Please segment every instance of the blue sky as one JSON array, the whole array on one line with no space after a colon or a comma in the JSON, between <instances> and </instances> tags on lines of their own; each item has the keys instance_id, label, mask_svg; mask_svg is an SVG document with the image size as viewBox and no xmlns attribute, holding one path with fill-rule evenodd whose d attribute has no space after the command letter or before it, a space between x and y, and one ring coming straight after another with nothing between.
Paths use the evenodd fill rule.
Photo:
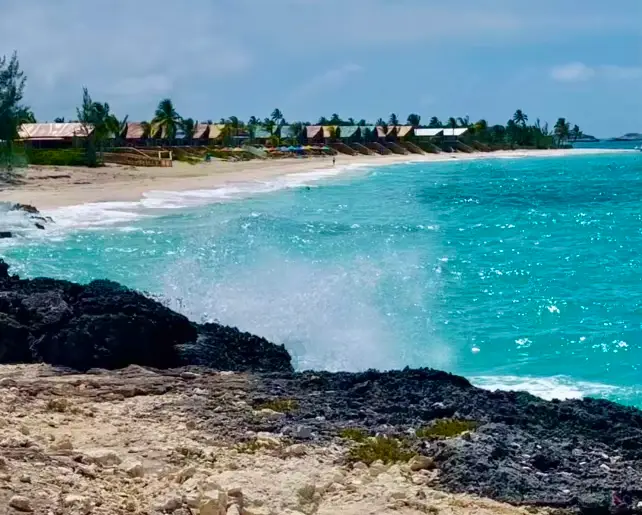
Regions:
<instances>
[{"instance_id":1,"label":"blue sky","mask_svg":"<svg viewBox=\"0 0 642 515\"><path fill-rule=\"evenodd\" d=\"M119 117L128 114L131 120L148 120L161 97L172 97L180 114L202 120L229 117L267 116L274 107L279 107L288 119L315 121L322 114L373 120L395 112L403 119L412 111L425 118L469 115L474 120L485 117L490 123L505 122L516 108L550 123L562 115L594 135L609 136L642 129L642 0L460 0L453 2L422 0L197 0L182 1L152 0L93 2L77 0L0 0L0 55L16 50L29 77L26 99L40 120L74 116L85 84L95 99L108 102Z\"/></svg>"}]
</instances>

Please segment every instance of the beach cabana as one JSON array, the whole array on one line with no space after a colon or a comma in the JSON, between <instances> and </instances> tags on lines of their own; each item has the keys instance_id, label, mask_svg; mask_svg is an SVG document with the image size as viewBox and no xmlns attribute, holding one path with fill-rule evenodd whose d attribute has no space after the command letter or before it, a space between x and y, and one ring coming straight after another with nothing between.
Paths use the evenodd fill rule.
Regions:
<instances>
[{"instance_id":1,"label":"beach cabana","mask_svg":"<svg viewBox=\"0 0 642 515\"><path fill-rule=\"evenodd\" d=\"M210 124L209 127L208 138L209 142L215 144L222 143L226 126L223 124Z\"/></svg>"},{"instance_id":2,"label":"beach cabana","mask_svg":"<svg viewBox=\"0 0 642 515\"><path fill-rule=\"evenodd\" d=\"M131 122L127 124L124 138L127 145L138 146L143 145L144 141L148 136L146 133L146 125L141 122Z\"/></svg>"},{"instance_id":3,"label":"beach cabana","mask_svg":"<svg viewBox=\"0 0 642 515\"><path fill-rule=\"evenodd\" d=\"M262 127L255 127L253 131L253 140L257 143L264 145L266 145L272 136L272 133L268 130Z\"/></svg>"},{"instance_id":4,"label":"beach cabana","mask_svg":"<svg viewBox=\"0 0 642 515\"><path fill-rule=\"evenodd\" d=\"M345 143L346 142L350 142L358 140L360 137L360 127L356 125L351 126L341 126L338 128L337 135L338 138Z\"/></svg>"},{"instance_id":5,"label":"beach cabana","mask_svg":"<svg viewBox=\"0 0 642 515\"><path fill-rule=\"evenodd\" d=\"M443 136L444 128L418 128L413 132L417 138L421 140L428 140Z\"/></svg>"},{"instance_id":6,"label":"beach cabana","mask_svg":"<svg viewBox=\"0 0 642 515\"><path fill-rule=\"evenodd\" d=\"M206 143L208 138L209 124L205 123L197 123L194 129L194 132L191 138L193 142L198 143Z\"/></svg>"},{"instance_id":7,"label":"beach cabana","mask_svg":"<svg viewBox=\"0 0 642 515\"><path fill-rule=\"evenodd\" d=\"M27 124L22 124L18 130L19 139L29 143L38 148L64 148L71 147L75 139L86 139L93 131L93 126L76 123L29 123Z\"/></svg>"},{"instance_id":8,"label":"beach cabana","mask_svg":"<svg viewBox=\"0 0 642 515\"><path fill-rule=\"evenodd\" d=\"M376 137L379 139L386 139L386 136L387 138L389 132L387 128L382 126L377 126L376 129Z\"/></svg>"},{"instance_id":9,"label":"beach cabana","mask_svg":"<svg viewBox=\"0 0 642 515\"><path fill-rule=\"evenodd\" d=\"M402 139L407 138L413 135L414 133L414 127L411 125L407 125L403 126L398 126L394 127L395 131L395 135L398 139Z\"/></svg>"},{"instance_id":10,"label":"beach cabana","mask_svg":"<svg viewBox=\"0 0 642 515\"><path fill-rule=\"evenodd\" d=\"M363 126L359 126L359 135L362 142L367 142L376 140L377 137L376 132L376 127L373 125L367 125Z\"/></svg>"},{"instance_id":11,"label":"beach cabana","mask_svg":"<svg viewBox=\"0 0 642 515\"><path fill-rule=\"evenodd\" d=\"M315 126L306 126L306 138L308 143L313 144L323 144L323 127L317 125Z\"/></svg>"},{"instance_id":12,"label":"beach cabana","mask_svg":"<svg viewBox=\"0 0 642 515\"><path fill-rule=\"evenodd\" d=\"M460 140L462 136L468 132L468 128L443 128L443 137L445 142L456 142Z\"/></svg>"},{"instance_id":13,"label":"beach cabana","mask_svg":"<svg viewBox=\"0 0 642 515\"><path fill-rule=\"evenodd\" d=\"M337 138L338 128L338 126L333 126L329 125L327 126L322 126L323 138L326 142L328 142Z\"/></svg>"}]
</instances>

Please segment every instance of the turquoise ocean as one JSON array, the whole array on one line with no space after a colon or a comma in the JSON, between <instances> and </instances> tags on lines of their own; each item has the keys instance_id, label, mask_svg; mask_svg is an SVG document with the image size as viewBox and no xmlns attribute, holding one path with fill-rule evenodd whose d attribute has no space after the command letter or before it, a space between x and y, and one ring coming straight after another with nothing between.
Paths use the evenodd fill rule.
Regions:
<instances>
[{"instance_id":1,"label":"turquoise ocean","mask_svg":"<svg viewBox=\"0 0 642 515\"><path fill-rule=\"evenodd\" d=\"M141 202L93 204L50 211L56 222L48 231L33 231L3 243L0 253L22 276L47 276L83 282L105 277L146 292L196 321L214 320L259 334L288 348L298 369L354 370L425 365L462 374L484 388L524 389L546 398L596 396L642 407L642 152L559 157L513 158L402 164L377 168L369 165L285 176L270 182L237 184L214 190L175 193L150 191Z\"/></svg>"}]
</instances>

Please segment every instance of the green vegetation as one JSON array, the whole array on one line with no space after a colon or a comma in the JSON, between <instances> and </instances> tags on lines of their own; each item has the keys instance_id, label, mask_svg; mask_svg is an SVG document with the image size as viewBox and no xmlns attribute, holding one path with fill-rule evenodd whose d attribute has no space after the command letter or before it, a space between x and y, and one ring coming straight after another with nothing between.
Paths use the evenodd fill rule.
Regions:
<instances>
[{"instance_id":1,"label":"green vegetation","mask_svg":"<svg viewBox=\"0 0 642 515\"><path fill-rule=\"evenodd\" d=\"M348 460L353 463L362 462L369 465L380 459L385 464L401 462L406 462L412 458L415 454L406 442L392 437L379 436L374 438L370 438L363 442L351 448L348 453Z\"/></svg>"},{"instance_id":2,"label":"green vegetation","mask_svg":"<svg viewBox=\"0 0 642 515\"><path fill-rule=\"evenodd\" d=\"M154 134L160 132L161 138L171 140L175 139L177 130L182 126L183 120L176 110L171 99L165 98L159 103L151 124L152 131Z\"/></svg>"},{"instance_id":3,"label":"green vegetation","mask_svg":"<svg viewBox=\"0 0 642 515\"><path fill-rule=\"evenodd\" d=\"M368 434L365 430L357 428L346 428L340 431L339 436L344 439L350 440L358 443L362 443L368 438Z\"/></svg>"},{"instance_id":4,"label":"green vegetation","mask_svg":"<svg viewBox=\"0 0 642 515\"><path fill-rule=\"evenodd\" d=\"M11 168L25 158L35 164L74 165L99 166L104 148L122 146L126 134L128 117L118 118L111 112L109 104L94 101L84 87L82 104L77 110L77 122L81 123L89 136L77 138L84 145L85 159L80 160L75 149L68 152L49 151L16 153L14 142L18 137L18 129L22 123L35 122L35 117L28 107L22 104L23 95L27 80L20 68L17 53L8 58L0 56L0 166ZM538 119L533 123L529 123L529 116L521 109L517 109L505 124L489 124L484 118L473 123L468 116L450 117L443 123L437 116L427 117L428 124L423 123L419 113L410 113L406 119L408 124L418 128L463 128L468 129L458 139L469 147L487 150L522 148L542 148L565 147L584 136L581 128L562 117L557 120L552 130ZM305 127L311 124L306 121L293 121L288 124L282 111L277 107L264 119L252 115L246 122L233 115L219 120L223 125L218 142L226 146L238 144L240 136L249 143L267 143L273 146L290 145L305 145L307 141ZM156 146L191 146L194 142L194 136L198 123L195 119L181 116L170 98L164 98L158 104L151 122L141 122L143 130L142 139L162 140ZM335 112L328 118L322 115L316 124L337 126L369 125L365 119L345 118ZM378 118L374 125L383 127L386 132L389 127L402 124L401 119L395 112L384 118ZM362 143L378 140L377 132L369 129L358 133ZM193 163L199 161L193 157L174 152L176 159ZM329 140L340 137L341 129L331 129ZM436 137L435 144L449 146L448 140L441 141ZM66 120L61 117L55 120L63 124ZM222 158L229 158L229 154L222 154ZM250 157L239 155L240 159ZM414 136L408 135L409 142Z\"/></svg>"},{"instance_id":5,"label":"green vegetation","mask_svg":"<svg viewBox=\"0 0 642 515\"><path fill-rule=\"evenodd\" d=\"M4 56L0 58L0 168L7 168L10 172L19 162L14 157L14 141L18 136L18 129L21 124L34 121L34 117L30 109L22 104L23 95L26 82L26 77L22 71L15 51L9 60Z\"/></svg>"},{"instance_id":6,"label":"green vegetation","mask_svg":"<svg viewBox=\"0 0 642 515\"><path fill-rule=\"evenodd\" d=\"M254 408L258 410L265 409L269 409L281 413L289 413L295 411L299 409L299 403L294 399L275 399L259 404Z\"/></svg>"},{"instance_id":7,"label":"green vegetation","mask_svg":"<svg viewBox=\"0 0 642 515\"><path fill-rule=\"evenodd\" d=\"M467 420L447 419L438 419L429 426L427 426L416 431L417 438L430 438L434 439L451 438L458 436L466 432L475 430L480 425L476 422Z\"/></svg>"},{"instance_id":8,"label":"green vegetation","mask_svg":"<svg viewBox=\"0 0 642 515\"><path fill-rule=\"evenodd\" d=\"M110 112L110 108L108 103L102 103L93 101L89 93L87 88L83 88L83 103L77 110L78 121L82 124L84 134L89 136L84 138L86 153L86 164L89 166L98 166L99 162L98 153L103 151L105 141L114 136L114 132L118 131L122 126L126 126L127 116L122 123Z\"/></svg>"},{"instance_id":9,"label":"green vegetation","mask_svg":"<svg viewBox=\"0 0 642 515\"><path fill-rule=\"evenodd\" d=\"M265 446L261 444L255 439L242 443L236 445L236 449L239 453L246 454L255 454L259 451L265 449Z\"/></svg>"},{"instance_id":10,"label":"green vegetation","mask_svg":"<svg viewBox=\"0 0 642 515\"><path fill-rule=\"evenodd\" d=\"M39 165L64 166L84 166L88 164L86 151L73 147L72 149L29 149L25 150L25 155L27 160L30 164Z\"/></svg>"}]
</instances>

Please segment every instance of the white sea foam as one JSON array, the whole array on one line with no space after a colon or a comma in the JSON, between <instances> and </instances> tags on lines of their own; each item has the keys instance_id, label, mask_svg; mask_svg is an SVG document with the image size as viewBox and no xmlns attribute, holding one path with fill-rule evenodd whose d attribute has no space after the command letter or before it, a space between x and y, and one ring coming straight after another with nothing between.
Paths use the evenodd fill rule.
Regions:
<instances>
[{"instance_id":1,"label":"white sea foam","mask_svg":"<svg viewBox=\"0 0 642 515\"><path fill-rule=\"evenodd\" d=\"M487 390L502 390L525 391L546 400L559 399L580 399L588 396L603 397L617 397L623 399L635 396L636 393L629 388L584 381L578 381L566 376L539 377L521 376L478 376L469 378L474 385Z\"/></svg>"},{"instance_id":2,"label":"white sea foam","mask_svg":"<svg viewBox=\"0 0 642 515\"><path fill-rule=\"evenodd\" d=\"M351 172L370 170L369 165L362 163L287 174L265 181L252 181L233 183L210 189L174 191L153 190L145 193L138 202L111 202L89 203L43 211L46 216L50 216L56 221L48 235L64 230L79 228L93 228L130 223L145 217L163 214L170 210L181 209L234 200L285 189L309 186L317 182ZM3 220L7 220L4 213Z\"/></svg>"},{"instance_id":3,"label":"white sea foam","mask_svg":"<svg viewBox=\"0 0 642 515\"><path fill-rule=\"evenodd\" d=\"M366 258L357 257L341 262L328 263L286 258L275 250L265 250L254 260L218 268L214 271L196 258L180 259L163 272L163 297L169 300L170 307L197 321L215 321L260 335L272 341L285 344L297 369L360 370L371 368L389 369L402 367L413 362L429 362L446 369L452 364L450 352L435 339L430 348L414 349L400 341L398 329L379 299L381 285L402 275L411 275L405 298L398 301L410 305L425 295L424 282L419 276L425 272L415 265L418 257L410 253L376 263ZM429 331L429 320L423 320L422 330Z\"/></svg>"},{"instance_id":4,"label":"white sea foam","mask_svg":"<svg viewBox=\"0 0 642 515\"><path fill-rule=\"evenodd\" d=\"M139 219L145 216L140 210L139 202L102 202L100 203L90 203L72 206L69 206L43 211L43 214L52 217L54 224L51 229L62 229L96 227L131 222Z\"/></svg>"}]
</instances>

